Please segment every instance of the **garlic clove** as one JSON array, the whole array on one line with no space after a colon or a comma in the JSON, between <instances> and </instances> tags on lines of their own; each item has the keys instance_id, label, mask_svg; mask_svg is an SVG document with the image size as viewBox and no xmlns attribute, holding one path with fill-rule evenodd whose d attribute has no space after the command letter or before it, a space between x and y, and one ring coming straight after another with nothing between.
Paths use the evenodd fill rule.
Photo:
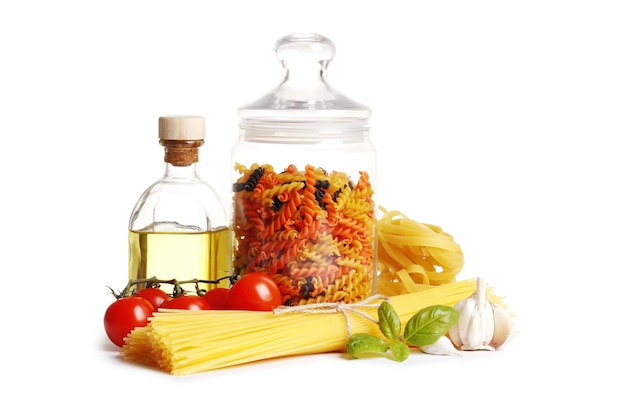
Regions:
<instances>
[{"instance_id":1,"label":"garlic clove","mask_svg":"<svg viewBox=\"0 0 626 403\"><path fill-rule=\"evenodd\" d=\"M495 325L494 320L493 311L491 308L491 304L487 303L480 314L482 318L482 327L483 333L482 346L488 346L491 342L493 338L495 329Z\"/></svg>"},{"instance_id":2,"label":"garlic clove","mask_svg":"<svg viewBox=\"0 0 626 403\"><path fill-rule=\"evenodd\" d=\"M492 348L497 350L506 344L512 336L514 324L511 315L501 306L491 301L491 304L494 321L494 330L493 337L489 344Z\"/></svg>"},{"instance_id":3,"label":"garlic clove","mask_svg":"<svg viewBox=\"0 0 626 403\"><path fill-rule=\"evenodd\" d=\"M455 347L450 339L445 336L441 336L435 343L425 346L421 346L419 347L421 351L428 354L441 355L455 355L459 356L461 355Z\"/></svg>"},{"instance_id":4,"label":"garlic clove","mask_svg":"<svg viewBox=\"0 0 626 403\"><path fill-rule=\"evenodd\" d=\"M460 339L460 334L458 326L451 326L448 331L447 335L455 347L455 348L459 348L463 344L461 338Z\"/></svg>"},{"instance_id":5,"label":"garlic clove","mask_svg":"<svg viewBox=\"0 0 626 403\"><path fill-rule=\"evenodd\" d=\"M486 309L481 312L475 310L470 317L469 323L466 332L465 342L461 347L462 350L487 350L491 349L488 344L493 336L493 318ZM490 328L492 333L490 335L489 333Z\"/></svg>"},{"instance_id":6,"label":"garlic clove","mask_svg":"<svg viewBox=\"0 0 626 403\"><path fill-rule=\"evenodd\" d=\"M471 297L460 301L455 305L455 309L459 312L459 317L457 323L449 328L449 333L451 340L455 345L458 348L465 344L466 344L467 330L472 313L475 309L475 300Z\"/></svg>"}]
</instances>

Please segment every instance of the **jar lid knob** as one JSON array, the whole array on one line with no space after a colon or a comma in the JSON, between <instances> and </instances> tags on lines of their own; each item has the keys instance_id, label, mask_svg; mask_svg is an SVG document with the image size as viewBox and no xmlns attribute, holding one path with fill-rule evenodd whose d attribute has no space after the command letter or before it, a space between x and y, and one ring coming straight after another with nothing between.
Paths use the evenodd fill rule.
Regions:
<instances>
[{"instance_id":1,"label":"jar lid knob","mask_svg":"<svg viewBox=\"0 0 626 403\"><path fill-rule=\"evenodd\" d=\"M335 52L335 46L333 42L325 36L314 33L295 33L283 37L276 42L275 47L275 52L276 56L283 64L287 68L296 62L320 62L321 68L325 69L328 63L334 58Z\"/></svg>"}]
</instances>

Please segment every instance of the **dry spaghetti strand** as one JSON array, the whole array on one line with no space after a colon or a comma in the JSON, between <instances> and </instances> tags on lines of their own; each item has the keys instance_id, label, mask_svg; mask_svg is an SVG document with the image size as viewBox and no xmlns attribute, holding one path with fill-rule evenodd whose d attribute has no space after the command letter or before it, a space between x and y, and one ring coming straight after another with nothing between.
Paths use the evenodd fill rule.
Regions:
<instances>
[{"instance_id":1,"label":"dry spaghetti strand","mask_svg":"<svg viewBox=\"0 0 626 403\"><path fill-rule=\"evenodd\" d=\"M326 313L295 312L283 313L224 310L191 311L161 310L155 314L148 326L135 329L127 338L121 352L124 359L151 365L174 375L185 375L248 363L266 359L298 355L344 351L349 332L364 332L372 334L378 331L378 325L366 317L377 317L376 307L354 307L363 311L361 315L348 311ZM388 300L397 312L403 325L420 309L436 304L453 305L472 294L475 289L475 280L471 279L427 289L416 293L392 296Z\"/></svg>"}]
</instances>

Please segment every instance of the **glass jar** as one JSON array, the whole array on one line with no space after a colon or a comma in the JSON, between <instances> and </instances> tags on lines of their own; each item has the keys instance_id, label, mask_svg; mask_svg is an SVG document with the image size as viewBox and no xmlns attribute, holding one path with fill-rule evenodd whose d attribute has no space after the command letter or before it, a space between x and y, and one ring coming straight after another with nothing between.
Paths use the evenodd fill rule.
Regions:
<instances>
[{"instance_id":1,"label":"glass jar","mask_svg":"<svg viewBox=\"0 0 626 403\"><path fill-rule=\"evenodd\" d=\"M327 83L327 68L335 53L334 43L323 35L303 33L285 36L275 43L275 54L284 69L281 82L268 94L238 110L239 138L232 150L233 176L233 206L232 217L234 274L241 275L254 271L266 272L271 275L281 290L284 305L290 306L326 302L352 303L368 297L375 292L376 268L376 213L375 198L377 163L376 151L370 139L370 109L338 92Z\"/></svg>"}]
</instances>

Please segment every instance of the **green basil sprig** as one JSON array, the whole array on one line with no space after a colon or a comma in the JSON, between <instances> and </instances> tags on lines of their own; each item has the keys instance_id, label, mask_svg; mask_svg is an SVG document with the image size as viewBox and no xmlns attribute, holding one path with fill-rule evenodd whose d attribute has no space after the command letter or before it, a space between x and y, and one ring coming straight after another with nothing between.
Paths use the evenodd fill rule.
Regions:
<instances>
[{"instance_id":1,"label":"green basil sprig","mask_svg":"<svg viewBox=\"0 0 626 403\"><path fill-rule=\"evenodd\" d=\"M365 333L358 333L350 336L347 342L346 349L349 356L354 359L374 355L383 355L400 362L406 360L410 354L410 346L421 347L435 343L439 338L445 335L450 327L458 321L459 314L455 308L443 305L435 305L424 308L419 311L408 320L403 333L402 331L400 318L390 303L385 301L378 306L378 322L379 328L385 339Z\"/></svg>"}]
</instances>

